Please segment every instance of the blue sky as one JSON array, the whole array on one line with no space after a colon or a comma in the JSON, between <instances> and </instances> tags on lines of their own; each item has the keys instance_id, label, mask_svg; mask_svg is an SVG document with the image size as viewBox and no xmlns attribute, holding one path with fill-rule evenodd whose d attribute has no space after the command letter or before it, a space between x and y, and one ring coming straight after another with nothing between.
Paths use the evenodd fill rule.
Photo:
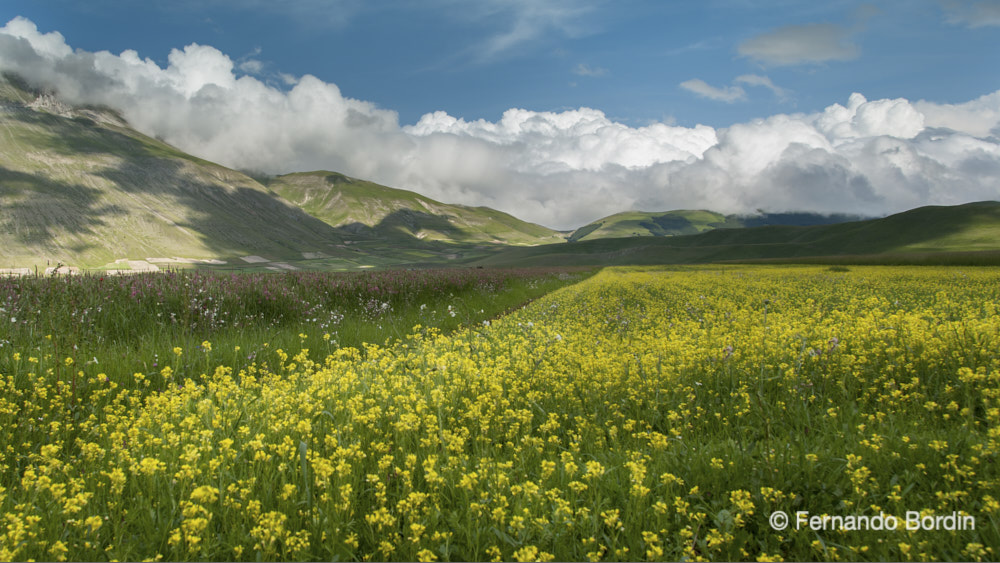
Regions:
<instances>
[{"instance_id":1,"label":"blue sky","mask_svg":"<svg viewBox=\"0 0 1000 563\"><path fill-rule=\"evenodd\" d=\"M338 85L346 96L370 101L399 113L401 124L415 123L425 113L441 110L466 119L496 119L510 107L550 112L583 106L602 110L612 118L635 126L655 121L720 126L781 112L816 111L859 91L869 98L895 97L957 103L1000 89L1000 30L995 26L971 27L977 10L989 10L988 2L952 6L935 0L794 2L784 1L756 2L739 0L574 2L432 0L428 2L307 0L280 2L214 0L161 2L125 1L6 0L3 22L18 14L34 21L42 31L59 30L74 48L118 53L129 48L164 65L169 51L193 43L214 46L236 60L262 62L260 76L280 85L278 74L311 75ZM834 43L813 53L783 60L741 53L741 48L793 26L818 26L834 35ZM743 88L744 96L729 102L700 96L680 84L697 79L716 89ZM743 75L766 76L784 95L776 95L770 88L733 82ZM993 16L1000 20L1000 8L993 2Z\"/></svg>"},{"instance_id":2,"label":"blue sky","mask_svg":"<svg viewBox=\"0 0 1000 563\"><path fill-rule=\"evenodd\" d=\"M1000 0L769 1L731 0L482 0L374 1L352 0L205 0L131 1L5 0L0 17L0 68L14 71L76 103L104 103L119 110L137 128L195 154L236 168L275 173L324 168L416 191L446 202L492 206L549 226L569 229L616 211L709 208L725 212L806 211L884 214L928 204L954 204L1000 196Z\"/></svg>"}]
</instances>

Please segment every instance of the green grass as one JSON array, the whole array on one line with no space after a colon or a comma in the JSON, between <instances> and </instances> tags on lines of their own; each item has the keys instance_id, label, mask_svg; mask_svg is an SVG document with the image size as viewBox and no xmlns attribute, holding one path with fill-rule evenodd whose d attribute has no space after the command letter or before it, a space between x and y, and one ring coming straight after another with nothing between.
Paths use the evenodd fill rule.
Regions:
<instances>
[{"instance_id":1,"label":"green grass","mask_svg":"<svg viewBox=\"0 0 1000 563\"><path fill-rule=\"evenodd\" d=\"M94 359L111 377L127 379L135 371L154 374L176 346L189 351L198 349L203 341L213 342L213 360L240 367L272 356L270 350L299 348L305 339L318 359L339 348L363 348L365 343L381 344L407 336L416 324L446 333L487 321L557 288L590 275L590 269L468 269L342 273L291 272L281 273L170 272L109 276L100 275L0 278L1 350L10 346ZM11 366L0 357L0 373ZM189 352L184 361L200 357Z\"/></svg>"}]
</instances>

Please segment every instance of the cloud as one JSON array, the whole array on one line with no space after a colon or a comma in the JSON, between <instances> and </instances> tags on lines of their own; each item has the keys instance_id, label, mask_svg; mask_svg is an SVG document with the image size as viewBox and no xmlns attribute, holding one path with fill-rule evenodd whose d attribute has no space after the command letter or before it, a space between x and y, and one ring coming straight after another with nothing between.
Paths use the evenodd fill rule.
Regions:
<instances>
[{"instance_id":1,"label":"cloud","mask_svg":"<svg viewBox=\"0 0 1000 563\"><path fill-rule=\"evenodd\" d=\"M915 104L915 108L925 116L925 124L929 127L938 127L951 129L977 137L1000 137L1000 91L979 97L981 98L960 104L938 104L920 101Z\"/></svg>"},{"instance_id":2,"label":"cloud","mask_svg":"<svg viewBox=\"0 0 1000 563\"><path fill-rule=\"evenodd\" d=\"M769 88L781 101L786 101L789 97L788 91L776 86L767 76L748 74L735 77L733 85L720 88L712 86L700 79L692 79L681 83L680 87L706 98L727 103L733 103L737 101L743 101L747 99L746 91L739 84Z\"/></svg>"},{"instance_id":3,"label":"cloud","mask_svg":"<svg viewBox=\"0 0 1000 563\"><path fill-rule=\"evenodd\" d=\"M473 57L479 62L486 62L505 56L524 47L554 36L563 37L577 37L589 32L588 25L584 23L585 18L596 10L601 0L483 0L471 3L454 0L441 0L446 7L445 12L456 17L486 25L499 30L488 34L487 38L474 48Z\"/></svg>"},{"instance_id":4,"label":"cloud","mask_svg":"<svg viewBox=\"0 0 1000 563\"><path fill-rule=\"evenodd\" d=\"M264 63L255 59L248 59L239 63L238 67L240 71L249 74L260 75L264 68Z\"/></svg>"},{"instance_id":5,"label":"cloud","mask_svg":"<svg viewBox=\"0 0 1000 563\"><path fill-rule=\"evenodd\" d=\"M728 86L720 88L712 86L700 79L691 79L680 83L680 87L692 92L702 97L718 101L729 103L746 100L746 93L744 89L738 86Z\"/></svg>"},{"instance_id":6,"label":"cloud","mask_svg":"<svg viewBox=\"0 0 1000 563\"><path fill-rule=\"evenodd\" d=\"M749 39L738 46L738 53L742 56L747 57L768 65L779 66L786 66L821 63L829 61L844 61L858 58L861 49L850 40L851 30L832 24L805 24L787 26Z\"/></svg>"},{"instance_id":7,"label":"cloud","mask_svg":"<svg viewBox=\"0 0 1000 563\"><path fill-rule=\"evenodd\" d=\"M739 76L733 81L738 84L746 84L752 86L764 87L770 90L780 101L786 101L789 97L789 92L786 90L777 86L766 76L749 74Z\"/></svg>"},{"instance_id":8,"label":"cloud","mask_svg":"<svg viewBox=\"0 0 1000 563\"><path fill-rule=\"evenodd\" d=\"M451 203L487 205L551 227L569 229L614 212L631 209L707 208L729 213L769 210L884 214L930 204L944 205L1000 198L1000 91L953 105L902 99L867 99L860 94L811 114L780 114L719 129L706 126L682 127L659 123L637 128L616 122L597 109L583 108L553 113L512 108L495 121L463 119L443 112L427 113L414 125L400 126L396 112L344 96L337 86L312 76L288 77L288 89L280 89L239 71L239 63L212 46L193 44L170 52L165 68L131 50L117 54L70 49L60 33L40 33L32 22L19 17L0 29L0 69L18 73L32 84L55 90L69 103L103 104L117 109L140 131L160 138L190 153L232 167L274 173L327 169L411 190ZM765 76L744 75L733 84L772 88Z\"/></svg>"},{"instance_id":9,"label":"cloud","mask_svg":"<svg viewBox=\"0 0 1000 563\"><path fill-rule=\"evenodd\" d=\"M992 26L1000 26L1000 0L980 0L976 1L960 0L946 0L941 2L946 14L946 19L950 24L963 25L973 28Z\"/></svg>"},{"instance_id":10,"label":"cloud","mask_svg":"<svg viewBox=\"0 0 1000 563\"><path fill-rule=\"evenodd\" d=\"M609 72L606 68L598 67L591 67L583 63L579 63L573 70L573 73L581 76L594 77L600 77L605 75Z\"/></svg>"}]
</instances>

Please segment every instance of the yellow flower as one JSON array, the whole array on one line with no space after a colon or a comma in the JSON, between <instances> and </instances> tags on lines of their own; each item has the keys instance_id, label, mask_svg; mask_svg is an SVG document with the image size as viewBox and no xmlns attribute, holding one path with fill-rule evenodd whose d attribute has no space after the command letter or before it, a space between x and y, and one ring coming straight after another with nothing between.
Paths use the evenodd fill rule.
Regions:
<instances>
[{"instance_id":1,"label":"yellow flower","mask_svg":"<svg viewBox=\"0 0 1000 563\"><path fill-rule=\"evenodd\" d=\"M99 516L95 515L89 517L85 519L84 524L85 527L88 528L91 533L95 532L100 529L103 524L103 519Z\"/></svg>"},{"instance_id":2,"label":"yellow flower","mask_svg":"<svg viewBox=\"0 0 1000 563\"><path fill-rule=\"evenodd\" d=\"M421 562L430 562L437 561L438 559L434 552L427 549L423 549L417 553L417 560Z\"/></svg>"},{"instance_id":3,"label":"yellow flower","mask_svg":"<svg viewBox=\"0 0 1000 563\"><path fill-rule=\"evenodd\" d=\"M57 540L52 545L48 550L48 554L52 556L54 560L59 561L67 561L66 555L69 551L64 542Z\"/></svg>"},{"instance_id":4,"label":"yellow flower","mask_svg":"<svg viewBox=\"0 0 1000 563\"><path fill-rule=\"evenodd\" d=\"M219 491L217 488L206 485L198 487L192 491L189 498L194 502L202 504L209 504L214 503L218 499Z\"/></svg>"}]
</instances>

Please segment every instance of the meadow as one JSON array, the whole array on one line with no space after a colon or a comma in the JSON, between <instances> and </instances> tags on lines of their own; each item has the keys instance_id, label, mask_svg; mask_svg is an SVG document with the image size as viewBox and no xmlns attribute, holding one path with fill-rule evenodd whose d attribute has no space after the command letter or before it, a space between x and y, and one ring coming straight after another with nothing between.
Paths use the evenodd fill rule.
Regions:
<instances>
[{"instance_id":1,"label":"meadow","mask_svg":"<svg viewBox=\"0 0 1000 563\"><path fill-rule=\"evenodd\" d=\"M142 275L118 279L2 280L0 291L0 559L139 560L997 560L1000 543L1000 316L1000 268L738 265L585 271L439 271L407 286L408 273L369 273L341 279L353 290L333 289L334 278L302 273L257 278Z\"/></svg>"}]
</instances>

